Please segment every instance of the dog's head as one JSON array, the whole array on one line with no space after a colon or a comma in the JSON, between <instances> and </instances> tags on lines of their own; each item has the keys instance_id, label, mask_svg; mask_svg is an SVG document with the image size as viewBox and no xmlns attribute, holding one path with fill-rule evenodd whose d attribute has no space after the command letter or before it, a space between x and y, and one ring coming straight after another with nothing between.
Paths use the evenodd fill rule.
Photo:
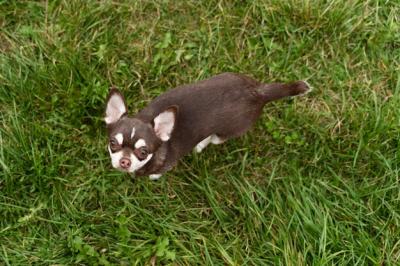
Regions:
<instances>
[{"instance_id":1,"label":"dog's head","mask_svg":"<svg viewBox=\"0 0 400 266\"><path fill-rule=\"evenodd\" d=\"M143 167L147 163L149 162L162 143L170 139L175 123L177 112L177 108L173 106L168 108L159 114L150 122L145 122L137 118L128 116L126 103L122 94L117 89L112 88L108 96L106 105L105 120L107 125L109 138L108 149L111 159L113 167L119 170L132 173Z\"/></svg>"}]
</instances>

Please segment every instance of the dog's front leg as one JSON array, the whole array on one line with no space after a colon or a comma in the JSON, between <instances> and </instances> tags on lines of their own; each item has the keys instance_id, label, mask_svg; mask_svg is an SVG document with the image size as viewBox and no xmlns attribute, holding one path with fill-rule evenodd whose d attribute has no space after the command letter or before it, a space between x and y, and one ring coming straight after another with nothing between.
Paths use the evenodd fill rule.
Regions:
<instances>
[{"instance_id":1,"label":"dog's front leg","mask_svg":"<svg viewBox=\"0 0 400 266\"><path fill-rule=\"evenodd\" d=\"M157 180L163 175L161 174L151 174L150 176L149 174L149 179L152 180Z\"/></svg>"}]
</instances>

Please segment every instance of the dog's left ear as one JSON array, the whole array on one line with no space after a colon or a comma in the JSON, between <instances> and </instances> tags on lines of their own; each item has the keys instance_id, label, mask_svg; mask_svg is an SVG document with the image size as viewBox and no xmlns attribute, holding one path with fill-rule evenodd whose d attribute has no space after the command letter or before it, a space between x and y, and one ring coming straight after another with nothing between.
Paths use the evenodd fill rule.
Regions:
<instances>
[{"instance_id":1,"label":"dog's left ear","mask_svg":"<svg viewBox=\"0 0 400 266\"><path fill-rule=\"evenodd\" d=\"M117 122L123 115L127 113L127 109L124 98L120 91L112 86L107 99L107 105L105 115L105 121L107 125Z\"/></svg>"},{"instance_id":2,"label":"dog's left ear","mask_svg":"<svg viewBox=\"0 0 400 266\"><path fill-rule=\"evenodd\" d=\"M171 106L154 118L153 123L155 132L158 137L164 142L169 140L171 136L173 130L175 126L176 119L178 110L177 106Z\"/></svg>"}]
</instances>

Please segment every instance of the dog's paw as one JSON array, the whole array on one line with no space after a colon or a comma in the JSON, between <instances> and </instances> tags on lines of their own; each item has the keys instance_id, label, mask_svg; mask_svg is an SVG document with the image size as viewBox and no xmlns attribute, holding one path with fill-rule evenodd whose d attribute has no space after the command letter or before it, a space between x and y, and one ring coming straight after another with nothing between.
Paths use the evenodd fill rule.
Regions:
<instances>
[{"instance_id":1,"label":"dog's paw","mask_svg":"<svg viewBox=\"0 0 400 266\"><path fill-rule=\"evenodd\" d=\"M161 174L151 174L153 175L149 175L149 179L152 180L157 180L163 175Z\"/></svg>"},{"instance_id":2,"label":"dog's paw","mask_svg":"<svg viewBox=\"0 0 400 266\"><path fill-rule=\"evenodd\" d=\"M194 149L196 153L201 153L202 151L205 147L203 145L197 144L199 145L196 145Z\"/></svg>"},{"instance_id":3,"label":"dog's paw","mask_svg":"<svg viewBox=\"0 0 400 266\"><path fill-rule=\"evenodd\" d=\"M195 150L198 154L199 153L210 144L211 140L211 137L213 136L210 136L206 138L200 142L195 146Z\"/></svg>"}]
</instances>

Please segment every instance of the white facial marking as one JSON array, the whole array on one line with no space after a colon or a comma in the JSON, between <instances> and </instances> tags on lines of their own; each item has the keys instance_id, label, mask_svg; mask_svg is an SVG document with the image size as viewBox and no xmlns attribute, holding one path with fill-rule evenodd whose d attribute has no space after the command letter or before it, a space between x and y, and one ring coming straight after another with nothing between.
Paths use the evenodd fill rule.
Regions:
<instances>
[{"instance_id":1,"label":"white facial marking","mask_svg":"<svg viewBox=\"0 0 400 266\"><path fill-rule=\"evenodd\" d=\"M108 145L108 150L111 158L112 164L113 167L120 170L125 171L132 173L141 168L152 158L153 154L149 154L147 158L146 159L141 161L137 159L137 158L134 154L130 154L129 159L130 157L131 162L131 166L130 168L126 170L122 169L120 165L120 161L124 156L122 151L115 152L113 153Z\"/></svg>"},{"instance_id":2,"label":"white facial marking","mask_svg":"<svg viewBox=\"0 0 400 266\"><path fill-rule=\"evenodd\" d=\"M146 143L144 139L139 139L135 144L135 148L139 148L147 145L146 144Z\"/></svg>"},{"instance_id":3,"label":"white facial marking","mask_svg":"<svg viewBox=\"0 0 400 266\"><path fill-rule=\"evenodd\" d=\"M113 123L119 120L120 117L125 113L126 113L126 108L123 100L119 94L115 94L113 95L112 95L107 104L105 122L108 124Z\"/></svg>"},{"instance_id":4,"label":"white facial marking","mask_svg":"<svg viewBox=\"0 0 400 266\"><path fill-rule=\"evenodd\" d=\"M115 139L116 139L119 145L122 145L123 141L123 134L121 133L119 133L115 135Z\"/></svg>"},{"instance_id":5,"label":"white facial marking","mask_svg":"<svg viewBox=\"0 0 400 266\"><path fill-rule=\"evenodd\" d=\"M135 133L135 129L133 126L131 134L131 139L134 137Z\"/></svg>"},{"instance_id":6,"label":"white facial marking","mask_svg":"<svg viewBox=\"0 0 400 266\"><path fill-rule=\"evenodd\" d=\"M154 118L154 129L157 136L163 141L168 141L172 132L174 126L175 120L175 114L171 111L165 111Z\"/></svg>"},{"instance_id":7,"label":"white facial marking","mask_svg":"<svg viewBox=\"0 0 400 266\"><path fill-rule=\"evenodd\" d=\"M131 166L128 170L128 172L133 172L141 168L152 158L153 154L149 154L147 158L146 159L141 161L133 154L132 153L130 157L131 161Z\"/></svg>"},{"instance_id":8,"label":"white facial marking","mask_svg":"<svg viewBox=\"0 0 400 266\"><path fill-rule=\"evenodd\" d=\"M108 145L108 150L111 158L112 164L112 165L114 168L118 168L119 170L120 166L120 160L121 160L123 156L123 152L121 151L116 152L112 153L112 152L109 146Z\"/></svg>"}]
</instances>

